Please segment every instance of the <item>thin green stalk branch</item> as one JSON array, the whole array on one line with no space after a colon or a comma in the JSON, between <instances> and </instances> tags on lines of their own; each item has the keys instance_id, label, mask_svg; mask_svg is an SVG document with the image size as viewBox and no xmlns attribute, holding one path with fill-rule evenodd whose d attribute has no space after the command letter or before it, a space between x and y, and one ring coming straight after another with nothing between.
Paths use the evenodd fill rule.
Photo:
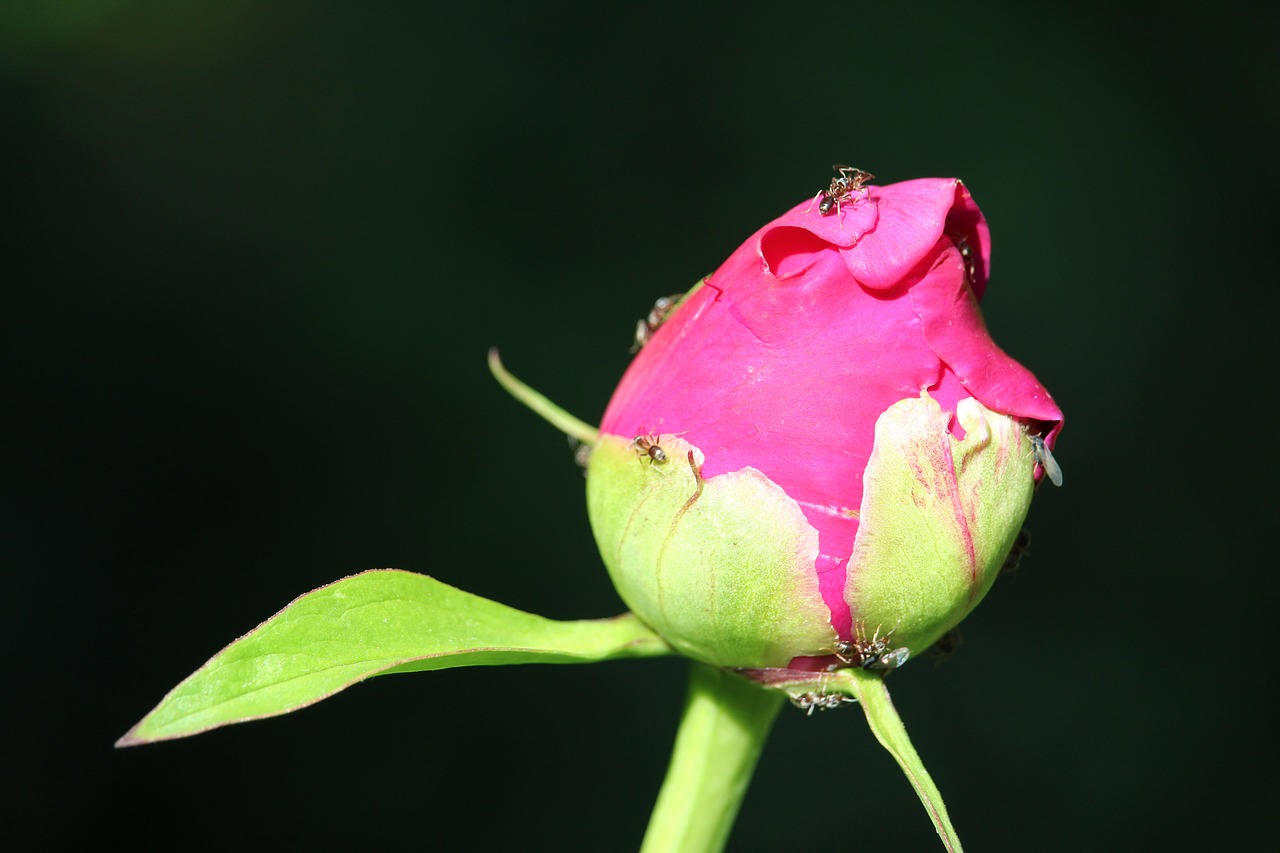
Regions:
<instances>
[{"instance_id":1,"label":"thin green stalk branch","mask_svg":"<svg viewBox=\"0 0 1280 853\"><path fill-rule=\"evenodd\" d=\"M672 759L645 836L640 853L716 853L723 850L765 742L786 696L782 692L763 689L742 676L693 662L688 693Z\"/></svg>"},{"instance_id":2,"label":"thin green stalk branch","mask_svg":"<svg viewBox=\"0 0 1280 853\"><path fill-rule=\"evenodd\" d=\"M546 397L523 383L506 370L501 361L498 351L495 347L489 351L488 361L491 372L500 384L514 397L558 429L582 444L593 445L599 440L598 430L555 405Z\"/></svg>"}]
</instances>

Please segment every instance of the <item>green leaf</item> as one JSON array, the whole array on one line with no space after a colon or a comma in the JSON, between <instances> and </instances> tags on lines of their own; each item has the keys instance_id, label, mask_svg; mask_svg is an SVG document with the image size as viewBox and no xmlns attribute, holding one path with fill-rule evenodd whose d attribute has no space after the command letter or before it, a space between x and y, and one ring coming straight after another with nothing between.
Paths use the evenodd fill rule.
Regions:
<instances>
[{"instance_id":1,"label":"green leaf","mask_svg":"<svg viewBox=\"0 0 1280 853\"><path fill-rule=\"evenodd\" d=\"M531 663L577 663L672 654L669 646L631 614L603 620L553 621L464 592L424 575L397 570L371 570L306 593L245 636L233 642L170 692L162 702L119 740L116 746L128 746L194 735L225 725L287 713L312 704L372 675L468 666Z\"/></svg>"}]
</instances>

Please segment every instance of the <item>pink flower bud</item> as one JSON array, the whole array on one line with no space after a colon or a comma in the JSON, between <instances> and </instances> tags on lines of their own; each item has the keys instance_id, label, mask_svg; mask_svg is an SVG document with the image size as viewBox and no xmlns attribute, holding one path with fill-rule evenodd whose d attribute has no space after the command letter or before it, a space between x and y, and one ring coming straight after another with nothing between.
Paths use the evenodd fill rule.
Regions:
<instances>
[{"instance_id":1,"label":"pink flower bud","mask_svg":"<svg viewBox=\"0 0 1280 853\"><path fill-rule=\"evenodd\" d=\"M984 596L1020 529L1036 482L1050 458L1063 415L1033 375L994 344L979 311L990 259L988 225L964 185L954 179L920 179L882 187L867 186L825 214L806 201L757 232L671 311L633 361L606 410L588 473L588 507L604 560L626 604L677 648L709 663L730 666L897 665L954 627Z\"/></svg>"}]
</instances>

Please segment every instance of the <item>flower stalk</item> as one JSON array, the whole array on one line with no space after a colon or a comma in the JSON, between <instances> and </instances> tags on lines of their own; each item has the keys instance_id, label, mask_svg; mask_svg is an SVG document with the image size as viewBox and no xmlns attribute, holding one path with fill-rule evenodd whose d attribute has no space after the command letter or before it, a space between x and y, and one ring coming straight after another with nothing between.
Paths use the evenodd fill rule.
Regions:
<instances>
[{"instance_id":1,"label":"flower stalk","mask_svg":"<svg viewBox=\"0 0 1280 853\"><path fill-rule=\"evenodd\" d=\"M692 661L688 693L669 768L652 815L641 849L642 853L716 853L724 849L765 742L786 696L781 691L763 689L740 675Z\"/></svg>"}]
</instances>

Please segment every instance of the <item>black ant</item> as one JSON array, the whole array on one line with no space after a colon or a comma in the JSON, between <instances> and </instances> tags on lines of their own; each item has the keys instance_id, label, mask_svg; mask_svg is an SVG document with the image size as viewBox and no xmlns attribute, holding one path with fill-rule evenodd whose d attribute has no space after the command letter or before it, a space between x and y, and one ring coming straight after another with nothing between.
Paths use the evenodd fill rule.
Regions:
<instances>
[{"instance_id":1,"label":"black ant","mask_svg":"<svg viewBox=\"0 0 1280 853\"><path fill-rule=\"evenodd\" d=\"M976 261L973 251L965 237L954 235L950 235L961 256L967 282L971 288L976 287L976 278L977 274Z\"/></svg>"},{"instance_id":2,"label":"black ant","mask_svg":"<svg viewBox=\"0 0 1280 853\"><path fill-rule=\"evenodd\" d=\"M819 215L829 215L834 207L836 213L840 214L840 206L842 202L854 203L858 197L866 196L868 189L863 183L874 179L874 175L854 167L835 163L832 168L839 174L831 180L830 186L815 196L814 200L822 199L818 204ZM813 207L812 202L807 211Z\"/></svg>"},{"instance_id":3,"label":"black ant","mask_svg":"<svg viewBox=\"0 0 1280 853\"><path fill-rule=\"evenodd\" d=\"M635 353L645 346L657 330L674 311L677 304L684 294L675 294L675 295L658 298L653 307L645 319L637 321L635 336L631 352Z\"/></svg>"},{"instance_id":4,"label":"black ant","mask_svg":"<svg viewBox=\"0 0 1280 853\"><path fill-rule=\"evenodd\" d=\"M940 665L950 659L955 653L963 641L959 629L953 628L944 634L928 649L927 653L935 658L935 664Z\"/></svg>"},{"instance_id":5,"label":"black ant","mask_svg":"<svg viewBox=\"0 0 1280 853\"><path fill-rule=\"evenodd\" d=\"M838 640L834 645L834 654L842 663L870 670L889 670L898 668L906 662L911 651L906 647L890 649L889 638L893 632L891 628L882 638L878 627L870 639L865 638L862 628L858 625L855 639L850 641Z\"/></svg>"},{"instance_id":6,"label":"black ant","mask_svg":"<svg viewBox=\"0 0 1280 853\"><path fill-rule=\"evenodd\" d=\"M1017 536L999 571L1000 576L1013 575L1017 572L1022 558L1030 553L1031 533L1024 527Z\"/></svg>"},{"instance_id":7,"label":"black ant","mask_svg":"<svg viewBox=\"0 0 1280 853\"><path fill-rule=\"evenodd\" d=\"M815 709L824 711L841 707L845 705L855 703L857 699L841 694L830 694L814 692L807 692L790 696L790 703L796 707L806 711L806 715L811 715Z\"/></svg>"}]
</instances>

